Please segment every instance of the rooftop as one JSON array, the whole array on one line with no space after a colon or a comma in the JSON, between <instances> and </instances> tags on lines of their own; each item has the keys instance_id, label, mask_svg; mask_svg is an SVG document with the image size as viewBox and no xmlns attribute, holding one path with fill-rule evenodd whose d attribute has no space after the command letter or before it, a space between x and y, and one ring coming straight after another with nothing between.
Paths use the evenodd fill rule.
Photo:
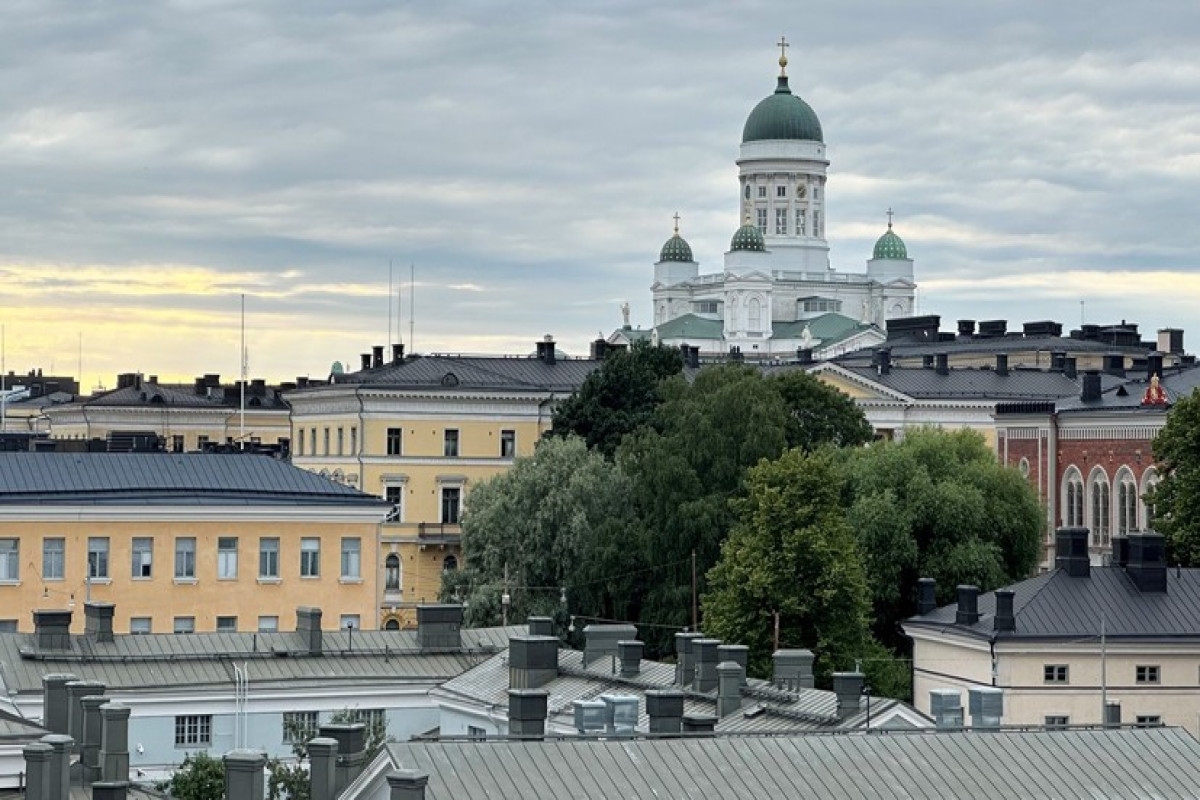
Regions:
<instances>
[{"instance_id":1,"label":"rooftop","mask_svg":"<svg viewBox=\"0 0 1200 800\"><path fill-rule=\"evenodd\" d=\"M429 390L479 390L531 392L573 392L579 388L588 374L600 366L600 360L556 357L448 355L433 354L405 357L399 361L336 376L335 388L344 384L352 384L382 388ZM297 390L297 394L316 391L330 387L311 387Z\"/></svg>"}]
</instances>

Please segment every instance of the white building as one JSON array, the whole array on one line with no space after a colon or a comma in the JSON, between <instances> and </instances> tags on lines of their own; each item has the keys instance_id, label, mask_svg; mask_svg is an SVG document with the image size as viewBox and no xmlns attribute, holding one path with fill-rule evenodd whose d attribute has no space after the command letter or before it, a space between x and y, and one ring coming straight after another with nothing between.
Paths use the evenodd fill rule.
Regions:
<instances>
[{"instance_id":1,"label":"white building","mask_svg":"<svg viewBox=\"0 0 1200 800\"><path fill-rule=\"evenodd\" d=\"M826 231L826 180L829 163L821 125L812 108L789 89L785 57L780 58L781 69L775 91L756 105L745 122L739 155L738 208L743 224L734 234L720 272L703 272L689 245L679 233L677 216L675 233L663 246L654 269L653 297L654 339L667 344L691 344L707 354L724 353L736 348L746 356L794 355L798 348L811 349L819 356L837 342L853 342L851 349L881 343L885 319L913 315L915 291L912 260L890 221L863 272L841 272L831 268ZM629 328L613 333L612 342L631 339Z\"/></svg>"}]
</instances>

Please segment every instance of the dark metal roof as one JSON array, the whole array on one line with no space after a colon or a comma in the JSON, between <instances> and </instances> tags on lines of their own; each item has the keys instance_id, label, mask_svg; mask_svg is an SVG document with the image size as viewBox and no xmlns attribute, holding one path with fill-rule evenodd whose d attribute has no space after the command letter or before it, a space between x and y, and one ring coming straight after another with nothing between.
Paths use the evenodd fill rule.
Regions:
<instances>
[{"instance_id":1,"label":"dark metal roof","mask_svg":"<svg viewBox=\"0 0 1200 800\"><path fill-rule=\"evenodd\" d=\"M155 406L159 405L194 408L235 409L240 407L241 396L236 386L217 386L213 397L197 393L193 384L163 384L143 382L138 386L129 386L111 390L94 396L80 399L79 404L89 406L120 407ZM287 406L277 389L268 387L263 391L254 391L247 387L246 394L247 411L252 411L265 409L286 410Z\"/></svg>"},{"instance_id":2,"label":"dark metal roof","mask_svg":"<svg viewBox=\"0 0 1200 800\"><path fill-rule=\"evenodd\" d=\"M921 399L974 399L998 401L1007 400L1051 400L1079 395L1081 390L1078 380L1066 377L1062 372L1021 368L1011 369L1004 376L992 369L951 367L944 376L933 368L893 366L886 374L880 374L876 367L843 365L843 368L865 379L885 386L910 397ZM1114 386L1120 379L1105 376Z\"/></svg>"},{"instance_id":3,"label":"dark metal roof","mask_svg":"<svg viewBox=\"0 0 1200 800\"><path fill-rule=\"evenodd\" d=\"M384 388L445 389L479 389L544 392L573 392L580 387L587 376L601 365L601 360L569 358L558 358L552 365L536 357L499 357L443 355L424 355L405 358L401 363L345 374L336 378L336 384L356 384ZM321 386L297 390L301 392L319 391L329 387Z\"/></svg>"},{"instance_id":4,"label":"dark metal roof","mask_svg":"<svg viewBox=\"0 0 1200 800\"><path fill-rule=\"evenodd\" d=\"M1142 400L1148 387L1148 380L1143 376L1124 379L1101 375L1105 383L1100 399L1096 401L1085 402L1077 396L1059 401L1055 409L1061 413L1075 413L1093 411L1131 412L1162 417L1170 406L1142 406ZM1171 405L1189 395L1200 386L1200 366L1182 368L1166 368L1160 383Z\"/></svg>"},{"instance_id":5,"label":"dark metal roof","mask_svg":"<svg viewBox=\"0 0 1200 800\"><path fill-rule=\"evenodd\" d=\"M171 504L190 505L219 503L264 504L381 505L380 499L266 456L241 454L93 453L54 453L0 452L0 504Z\"/></svg>"},{"instance_id":6,"label":"dark metal roof","mask_svg":"<svg viewBox=\"0 0 1200 800\"><path fill-rule=\"evenodd\" d=\"M995 592L981 593L977 601L981 619L973 625L956 624L957 604L946 605L928 614L911 617L905 623L906 627L934 628L982 638L1009 639L1099 637L1101 616L1108 638L1152 640L1200 639L1200 569L1168 569L1166 593L1144 593L1139 590L1122 567L1091 567L1089 577L1073 577L1061 568L1009 586L1014 592L1015 632L994 632Z\"/></svg>"},{"instance_id":7,"label":"dark metal roof","mask_svg":"<svg viewBox=\"0 0 1200 800\"><path fill-rule=\"evenodd\" d=\"M1063 352L1069 355L1078 353L1097 354L1116 352L1143 358L1151 349L1145 346L1119 346L1099 341L1070 337L1030 336L1018 335L982 338L976 337L959 338L952 341L921 342L902 339L892 340L876 348L854 351L836 359L842 363L869 361L876 349L890 349L893 360L946 353L952 357L969 354L991 354L1006 353L1011 354L1034 351L1048 353Z\"/></svg>"},{"instance_id":8,"label":"dark metal roof","mask_svg":"<svg viewBox=\"0 0 1200 800\"><path fill-rule=\"evenodd\" d=\"M1200 779L1200 744L1180 728L1147 729L925 733L751 737L690 737L677 739L413 742L388 744L388 753L394 766L428 773L427 800L473 800L477 798L621 798L625 800L684 800L815 797L837 800L928 799L1025 800L1128 800L1132 798L1196 798Z\"/></svg>"}]
</instances>

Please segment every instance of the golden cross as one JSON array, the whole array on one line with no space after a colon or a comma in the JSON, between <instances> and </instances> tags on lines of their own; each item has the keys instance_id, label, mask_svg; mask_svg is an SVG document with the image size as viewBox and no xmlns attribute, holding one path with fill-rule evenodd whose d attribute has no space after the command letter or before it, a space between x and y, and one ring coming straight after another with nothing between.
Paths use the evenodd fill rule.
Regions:
<instances>
[{"instance_id":1,"label":"golden cross","mask_svg":"<svg viewBox=\"0 0 1200 800\"><path fill-rule=\"evenodd\" d=\"M779 64L781 68L781 77L786 75L786 68L788 61L786 54L786 49L790 46L785 37L782 35L780 40L777 44L781 50L781 55L779 59Z\"/></svg>"}]
</instances>

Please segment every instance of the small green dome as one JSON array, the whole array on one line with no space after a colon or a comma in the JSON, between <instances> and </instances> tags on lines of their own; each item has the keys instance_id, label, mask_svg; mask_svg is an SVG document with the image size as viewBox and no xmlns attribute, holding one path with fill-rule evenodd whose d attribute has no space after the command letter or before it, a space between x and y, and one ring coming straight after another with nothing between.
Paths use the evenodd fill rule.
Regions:
<instances>
[{"instance_id":1,"label":"small green dome","mask_svg":"<svg viewBox=\"0 0 1200 800\"><path fill-rule=\"evenodd\" d=\"M662 247L660 253L660 261L687 262L691 262L694 260L691 248L687 242L676 232Z\"/></svg>"},{"instance_id":2,"label":"small green dome","mask_svg":"<svg viewBox=\"0 0 1200 800\"><path fill-rule=\"evenodd\" d=\"M766 247L762 232L754 225L747 222L736 231L731 241L731 251L745 251L764 252Z\"/></svg>"},{"instance_id":3,"label":"small green dome","mask_svg":"<svg viewBox=\"0 0 1200 800\"><path fill-rule=\"evenodd\" d=\"M743 132L743 143L764 140L805 140L823 142L822 128L815 112L805 101L791 93L786 75L781 75L774 93L758 103L747 118Z\"/></svg>"},{"instance_id":4,"label":"small green dome","mask_svg":"<svg viewBox=\"0 0 1200 800\"><path fill-rule=\"evenodd\" d=\"M873 258L879 260L903 260L908 258L905 244L901 238L893 232L891 223L889 222L888 229L877 241L874 246Z\"/></svg>"}]
</instances>

